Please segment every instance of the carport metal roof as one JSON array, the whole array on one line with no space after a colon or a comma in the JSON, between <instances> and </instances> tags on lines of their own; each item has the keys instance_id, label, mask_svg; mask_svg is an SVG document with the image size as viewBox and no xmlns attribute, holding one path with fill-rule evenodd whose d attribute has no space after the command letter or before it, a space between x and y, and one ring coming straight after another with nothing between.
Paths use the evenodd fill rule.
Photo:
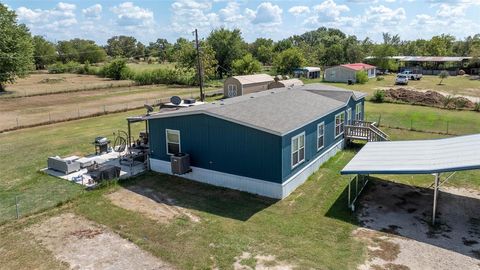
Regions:
<instances>
[{"instance_id":1,"label":"carport metal roof","mask_svg":"<svg viewBox=\"0 0 480 270\"><path fill-rule=\"evenodd\" d=\"M427 140L405 141L370 142L365 145L351 161L347 164L341 172L341 174L432 174L465 170L480 169L480 134L441 139Z\"/></svg>"},{"instance_id":2,"label":"carport metal roof","mask_svg":"<svg viewBox=\"0 0 480 270\"><path fill-rule=\"evenodd\" d=\"M434 193L432 223L435 223L438 193L441 173L480 169L480 134L441 139L427 140L405 141L369 142L357 154L344 168L340 174L355 174L359 175L380 174L432 174L435 176L434 187Z\"/></svg>"}]
</instances>

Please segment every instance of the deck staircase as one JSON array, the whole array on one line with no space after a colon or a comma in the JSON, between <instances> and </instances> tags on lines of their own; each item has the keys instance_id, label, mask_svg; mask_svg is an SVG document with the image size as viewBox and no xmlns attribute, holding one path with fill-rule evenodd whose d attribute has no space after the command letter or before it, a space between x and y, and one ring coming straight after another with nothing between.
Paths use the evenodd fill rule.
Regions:
<instances>
[{"instance_id":1,"label":"deck staircase","mask_svg":"<svg viewBox=\"0 0 480 270\"><path fill-rule=\"evenodd\" d=\"M361 140L370 142L381 141L389 141L389 136L384 132L377 127L374 122L355 120L349 125L345 125L345 138L348 140Z\"/></svg>"}]
</instances>

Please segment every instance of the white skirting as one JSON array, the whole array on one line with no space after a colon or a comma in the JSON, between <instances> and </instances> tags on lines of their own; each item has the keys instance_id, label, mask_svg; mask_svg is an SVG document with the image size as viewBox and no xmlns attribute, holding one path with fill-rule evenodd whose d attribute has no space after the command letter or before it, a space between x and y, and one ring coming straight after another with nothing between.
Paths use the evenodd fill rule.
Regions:
<instances>
[{"instance_id":1,"label":"white skirting","mask_svg":"<svg viewBox=\"0 0 480 270\"><path fill-rule=\"evenodd\" d=\"M304 167L298 172L292 176L282 184L236 175L215 171L197 167L191 167L192 172L181 175L181 177L192 180L213 185L244 191L272 198L281 199L285 198L299 186L305 182L311 174L312 174L326 161L333 156L344 147L344 141L342 140L331 147L320 156L311 161L308 165ZM150 164L151 170L162 173L171 174L171 169L170 162L156 159L150 158Z\"/></svg>"}]
</instances>

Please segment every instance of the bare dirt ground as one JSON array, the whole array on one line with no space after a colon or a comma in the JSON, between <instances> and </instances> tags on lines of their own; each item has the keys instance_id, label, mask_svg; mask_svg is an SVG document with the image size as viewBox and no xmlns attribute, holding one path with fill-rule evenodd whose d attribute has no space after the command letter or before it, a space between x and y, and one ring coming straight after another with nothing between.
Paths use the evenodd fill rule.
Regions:
<instances>
[{"instance_id":1,"label":"bare dirt ground","mask_svg":"<svg viewBox=\"0 0 480 270\"><path fill-rule=\"evenodd\" d=\"M105 111L116 111L130 108L143 106L146 102L151 104L158 99L167 99L174 95L182 95L186 97L199 94L197 88L191 88L159 85L161 86L152 86L124 87L82 92L66 93L10 99L0 99L0 130L11 128L18 126L29 125L51 121L55 121L101 113Z\"/></svg>"},{"instance_id":2,"label":"bare dirt ground","mask_svg":"<svg viewBox=\"0 0 480 270\"><path fill-rule=\"evenodd\" d=\"M193 222L200 222L200 218L184 208L176 205L174 200L166 196L147 187L137 186L131 186L126 189L121 189L113 193L106 195L112 203L119 207L132 211L141 213L149 218L163 223L167 223L173 219L181 216L185 216Z\"/></svg>"},{"instance_id":3,"label":"bare dirt ground","mask_svg":"<svg viewBox=\"0 0 480 270\"><path fill-rule=\"evenodd\" d=\"M100 88L126 86L133 85L134 81L122 80L117 81L106 78L103 78L91 75L69 74L53 74L43 73L41 74L32 74L25 78L20 78L13 84L7 85L7 92L4 96L20 96L40 94L53 93L61 91L69 91L86 90Z\"/></svg>"},{"instance_id":4,"label":"bare dirt ground","mask_svg":"<svg viewBox=\"0 0 480 270\"><path fill-rule=\"evenodd\" d=\"M235 257L235 261L233 265L233 270L254 270L252 269L259 270L287 270L296 269L295 265L290 264L276 259L276 256L272 255L258 255L254 256L249 252L244 252L239 256ZM251 266L247 264L253 264L256 266Z\"/></svg>"},{"instance_id":5,"label":"bare dirt ground","mask_svg":"<svg viewBox=\"0 0 480 270\"><path fill-rule=\"evenodd\" d=\"M70 213L66 213L51 218L39 224L34 225L28 228L27 232L31 233L36 241L52 252L56 259L69 264L70 269L174 269L169 265L161 261L157 258L142 250L132 243L124 239L102 226Z\"/></svg>"},{"instance_id":6,"label":"bare dirt ground","mask_svg":"<svg viewBox=\"0 0 480 270\"><path fill-rule=\"evenodd\" d=\"M354 235L368 244L368 260L358 269L395 269L399 270L408 269L480 269L480 192L471 190L442 187L439 197L437 223L434 227L430 224L432 212L433 190L384 181L373 181L369 189L363 196L360 203L359 219L363 227L355 231Z\"/></svg>"}]
</instances>

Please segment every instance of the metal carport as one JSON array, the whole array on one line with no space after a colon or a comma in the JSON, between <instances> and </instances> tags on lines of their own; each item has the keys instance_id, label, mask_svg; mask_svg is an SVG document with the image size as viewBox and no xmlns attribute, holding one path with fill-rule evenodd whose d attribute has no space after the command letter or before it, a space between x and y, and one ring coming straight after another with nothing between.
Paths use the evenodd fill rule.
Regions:
<instances>
[{"instance_id":1,"label":"metal carport","mask_svg":"<svg viewBox=\"0 0 480 270\"><path fill-rule=\"evenodd\" d=\"M461 136L443 139L403 141L370 142L366 144L344 168L341 172L342 175L353 174L359 175L382 174L433 174L435 178L434 185L434 194L432 223L435 223L435 218L437 203L437 196L441 173L480 169L480 134L473 135Z\"/></svg>"}]
</instances>

